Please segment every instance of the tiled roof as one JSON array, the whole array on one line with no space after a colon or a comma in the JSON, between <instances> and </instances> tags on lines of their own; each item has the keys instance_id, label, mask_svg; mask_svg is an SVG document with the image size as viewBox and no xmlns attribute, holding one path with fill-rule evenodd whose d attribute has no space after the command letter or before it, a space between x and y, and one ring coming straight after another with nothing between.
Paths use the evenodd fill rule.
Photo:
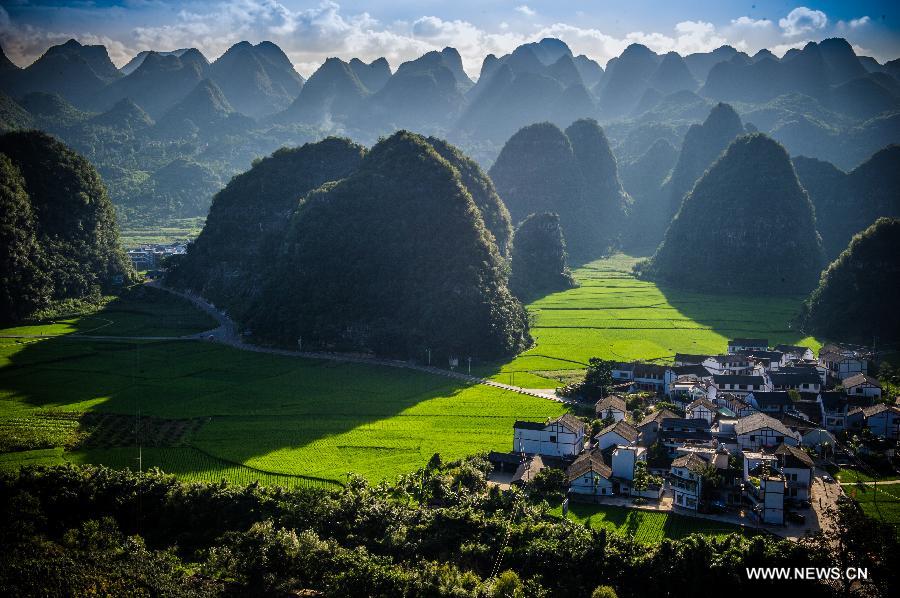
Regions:
<instances>
[{"instance_id":1,"label":"tiled roof","mask_svg":"<svg viewBox=\"0 0 900 598\"><path fill-rule=\"evenodd\" d=\"M595 413L599 414L604 413L610 409L625 412L627 408L625 400L618 395L610 395L597 402L595 406Z\"/></svg>"},{"instance_id":2,"label":"tiled roof","mask_svg":"<svg viewBox=\"0 0 900 598\"><path fill-rule=\"evenodd\" d=\"M621 420L609 426L608 426L599 432L594 438L597 438L611 432L615 432L620 436L630 442L635 442L639 436L638 430L624 420Z\"/></svg>"},{"instance_id":3,"label":"tiled roof","mask_svg":"<svg viewBox=\"0 0 900 598\"><path fill-rule=\"evenodd\" d=\"M735 425L735 432L739 435L748 433L766 427L770 428L783 435L793 437L792 432L781 422L761 412L757 412L739 419Z\"/></svg>"},{"instance_id":4,"label":"tiled roof","mask_svg":"<svg viewBox=\"0 0 900 598\"><path fill-rule=\"evenodd\" d=\"M695 453L689 453L673 460L670 467L677 468L686 468L692 471L697 472L702 471L709 463L708 461Z\"/></svg>"},{"instance_id":5,"label":"tiled roof","mask_svg":"<svg viewBox=\"0 0 900 598\"><path fill-rule=\"evenodd\" d=\"M875 405L861 408L864 417L867 418L877 415L884 412L889 411L900 414L900 409L893 406L889 406L885 404L879 404Z\"/></svg>"},{"instance_id":6,"label":"tiled roof","mask_svg":"<svg viewBox=\"0 0 900 598\"><path fill-rule=\"evenodd\" d=\"M600 452L596 450L581 454L566 470L567 478L570 482L590 471L594 472L605 478L609 478L612 474L612 470L605 462Z\"/></svg>"},{"instance_id":7,"label":"tiled roof","mask_svg":"<svg viewBox=\"0 0 900 598\"><path fill-rule=\"evenodd\" d=\"M764 383L763 377L750 375L716 375L712 377L716 384L745 384L762 386Z\"/></svg>"},{"instance_id":8,"label":"tiled roof","mask_svg":"<svg viewBox=\"0 0 900 598\"><path fill-rule=\"evenodd\" d=\"M783 443L775 450L775 454L782 456L786 467L793 467L802 466L810 468L814 468L814 463L811 457L806 452L799 448L786 445ZM790 463L790 461L795 461L794 463Z\"/></svg>"},{"instance_id":9,"label":"tiled roof","mask_svg":"<svg viewBox=\"0 0 900 598\"><path fill-rule=\"evenodd\" d=\"M811 371L806 372L770 372L770 379L772 384L777 386L788 385L806 384L821 385L821 379L817 372Z\"/></svg>"},{"instance_id":10,"label":"tiled roof","mask_svg":"<svg viewBox=\"0 0 900 598\"><path fill-rule=\"evenodd\" d=\"M858 373L843 379L842 385L844 388L848 388L864 384L872 385L881 388L881 386L877 379L862 373Z\"/></svg>"},{"instance_id":11,"label":"tiled roof","mask_svg":"<svg viewBox=\"0 0 900 598\"><path fill-rule=\"evenodd\" d=\"M638 425L638 427L642 427L654 421L660 421L665 418L678 418L677 414L666 408L653 411L645 416Z\"/></svg>"},{"instance_id":12,"label":"tiled roof","mask_svg":"<svg viewBox=\"0 0 900 598\"><path fill-rule=\"evenodd\" d=\"M792 403L791 399L787 391L776 391L772 392L754 391L752 395L760 406L767 405L781 405L779 406L789 405Z\"/></svg>"},{"instance_id":13,"label":"tiled roof","mask_svg":"<svg viewBox=\"0 0 900 598\"><path fill-rule=\"evenodd\" d=\"M688 412L698 407L703 407L712 412L712 413L716 413L718 411L718 407L716 405L706 398L701 398L694 401L687 406L686 411Z\"/></svg>"}]
</instances>

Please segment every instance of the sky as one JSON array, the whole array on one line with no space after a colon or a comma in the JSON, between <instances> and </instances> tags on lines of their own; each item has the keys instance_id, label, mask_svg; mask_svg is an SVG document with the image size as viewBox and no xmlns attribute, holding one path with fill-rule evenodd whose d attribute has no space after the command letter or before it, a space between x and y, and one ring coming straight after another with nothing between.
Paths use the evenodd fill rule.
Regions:
<instances>
[{"instance_id":1,"label":"sky","mask_svg":"<svg viewBox=\"0 0 900 598\"><path fill-rule=\"evenodd\" d=\"M658 52L674 50L682 54L709 51L726 43L751 54L764 47L779 55L791 48L830 37L845 37L859 53L884 61L900 57L900 2L859 0L854 2L823 1L639 0L394 0L387 1L329 0L91 0L68 2L52 0L0 0L0 45L12 61L21 66L29 65L51 46L74 38L84 44L104 44L115 64L122 66L139 51L196 47L212 61L236 42L272 40L284 50L300 73L308 77L327 57L358 58L368 62L384 55L393 68L428 51L451 45L460 51L466 71L475 79L487 53L506 54L522 43L553 37L564 40L576 54L585 54L603 65L631 43L639 42Z\"/></svg>"}]
</instances>

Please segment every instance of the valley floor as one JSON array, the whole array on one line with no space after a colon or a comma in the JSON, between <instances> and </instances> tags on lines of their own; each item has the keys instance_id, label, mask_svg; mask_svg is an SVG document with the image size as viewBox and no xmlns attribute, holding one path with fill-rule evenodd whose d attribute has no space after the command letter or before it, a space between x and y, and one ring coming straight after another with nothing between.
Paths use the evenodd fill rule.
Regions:
<instances>
[{"instance_id":1,"label":"valley floor","mask_svg":"<svg viewBox=\"0 0 900 598\"><path fill-rule=\"evenodd\" d=\"M118 299L93 315L0 331L0 335L39 335L51 338L0 338L0 469L27 463L90 462L131 468L157 466L187 479L247 481L293 485L343 483L350 471L374 480L393 478L423 465L435 452L450 460L481 451L510 449L512 424L517 419L540 420L563 413L563 405L540 398L416 371L249 352L214 343L180 339L214 327L216 322L184 301L148 289L141 298ZM575 271L580 287L539 299L528 307L534 315L535 347L505 365L473 367L473 373L526 388L551 388L579 375L590 357L670 360L675 352L722 352L729 335L766 336L773 342L817 343L791 332L788 323L800 300L708 295L668 291L629 275L636 258L619 255L591 263ZM172 337L168 340L136 341L137 336Z\"/></svg>"}]
</instances>

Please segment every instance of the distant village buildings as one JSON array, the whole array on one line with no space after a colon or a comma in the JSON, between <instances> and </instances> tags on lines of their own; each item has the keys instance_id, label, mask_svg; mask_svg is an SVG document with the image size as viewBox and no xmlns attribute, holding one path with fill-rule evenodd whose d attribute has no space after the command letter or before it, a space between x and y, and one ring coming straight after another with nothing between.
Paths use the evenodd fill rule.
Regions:
<instances>
[{"instance_id":1,"label":"distant village buildings","mask_svg":"<svg viewBox=\"0 0 900 598\"><path fill-rule=\"evenodd\" d=\"M708 503L743 506L761 523L782 524L791 506L810 500L815 468L811 453L836 444L836 435L865 431L873 437L896 441L900 435L900 407L880 403L881 386L868 372L868 351L834 344L824 346L817 357L808 347L789 345L769 347L767 339L733 339L724 355L677 354L672 365L621 362L613 365L614 386L623 393L606 396L594 405L594 418L607 424L591 437L586 422L570 414L545 422L514 422L513 452L508 456L491 454L496 465L511 460L520 464L519 482L546 465L564 469L569 495L587 501L613 496L659 498L667 488L677 509L698 510ZM655 396L638 421L632 419L624 392L646 391ZM650 472L655 485L634 481L638 470ZM684 412L682 416L665 406L652 406L665 400ZM712 475L720 480L715 486L708 485Z\"/></svg>"}]
</instances>

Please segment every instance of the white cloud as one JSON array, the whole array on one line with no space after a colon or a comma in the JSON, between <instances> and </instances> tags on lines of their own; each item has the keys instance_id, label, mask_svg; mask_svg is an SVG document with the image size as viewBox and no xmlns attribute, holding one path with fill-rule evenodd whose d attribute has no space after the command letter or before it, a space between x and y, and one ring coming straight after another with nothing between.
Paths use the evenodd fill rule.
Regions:
<instances>
[{"instance_id":1,"label":"white cloud","mask_svg":"<svg viewBox=\"0 0 900 598\"><path fill-rule=\"evenodd\" d=\"M532 9L526 5L519 5L514 9L518 12L526 16L531 17L536 15L536 11Z\"/></svg>"},{"instance_id":2,"label":"white cloud","mask_svg":"<svg viewBox=\"0 0 900 598\"><path fill-rule=\"evenodd\" d=\"M856 19L849 20L849 26L854 29L860 27L867 25L871 22L870 16L863 16Z\"/></svg>"},{"instance_id":3,"label":"white cloud","mask_svg":"<svg viewBox=\"0 0 900 598\"><path fill-rule=\"evenodd\" d=\"M741 17L731 20L731 25L735 27L765 28L768 28L772 26L772 21L765 19L754 19L748 16L741 16Z\"/></svg>"},{"instance_id":4,"label":"white cloud","mask_svg":"<svg viewBox=\"0 0 900 598\"><path fill-rule=\"evenodd\" d=\"M779 25L783 30L785 35L790 37L803 34L815 30L824 28L827 24L827 15L823 12L802 6L792 10L787 16L779 20Z\"/></svg>"}]
</instances>

